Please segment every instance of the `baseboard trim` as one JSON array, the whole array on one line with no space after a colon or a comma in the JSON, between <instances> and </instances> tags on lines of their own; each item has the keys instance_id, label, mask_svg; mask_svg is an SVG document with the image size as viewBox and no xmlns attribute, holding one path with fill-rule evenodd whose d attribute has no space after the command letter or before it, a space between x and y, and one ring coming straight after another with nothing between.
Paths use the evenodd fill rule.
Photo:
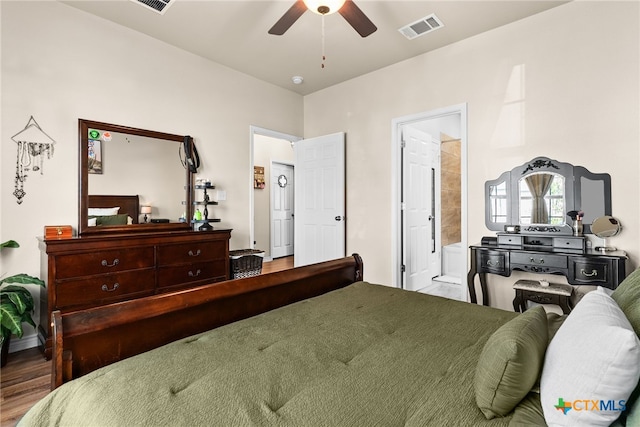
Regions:
<instances>
[{"instance_id":1,"label":"baseboard trim","mask_svg":"<svg viewBox=\"0 0 640 427\"><path fill-rule=\"evenodd\" d=\"M38 339L37 334L33 334L33 335L25 337L21 339L15 338L17 337L12 337L10 342L9 353L12 353L24 350L38 346Z\"/></svg>"}]
</instances>

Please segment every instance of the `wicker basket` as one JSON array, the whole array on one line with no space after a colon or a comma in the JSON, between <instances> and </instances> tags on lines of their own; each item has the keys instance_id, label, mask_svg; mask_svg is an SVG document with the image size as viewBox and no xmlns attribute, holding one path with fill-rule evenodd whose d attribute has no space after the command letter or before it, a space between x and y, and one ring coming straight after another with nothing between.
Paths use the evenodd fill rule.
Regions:
<instances>
[{"instance_id":1,"label":"wicker basket","mask_svg":"<svg viewBox=\"0 0 640 427\"><path fill-rule=\"evenodd\" d=\"M236 279L254 276L261 274L263 258L264 258L264 251L251 249L245 249L239 250L230 251L230 275L231 279Z\"/></svg>"}]
</instances>

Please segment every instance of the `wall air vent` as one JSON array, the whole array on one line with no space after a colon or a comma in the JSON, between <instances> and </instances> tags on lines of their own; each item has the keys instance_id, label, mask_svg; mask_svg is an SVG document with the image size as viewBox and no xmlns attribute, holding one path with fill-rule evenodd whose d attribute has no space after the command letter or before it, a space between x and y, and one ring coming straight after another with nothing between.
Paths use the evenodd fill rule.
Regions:
<instances>
[{"instance_id":1,"label":"wall air vent","mask_svg":"<svg viewBox=\"0 0 640 427\"><path fill-rule=\"evenodd\" d=\"M154 11L162 15L164 14L171 4L175 3L175 0L130 0L132 1Z\"/></svg>"},{"instance_id":2,"label":"wall air vent","mask_svg":"<svg viewBox=\"0 0 640 427\"><path fill-rule=\"evenodd\" d=\"M398 31L402 33L407 39L411 40L427 33L438 29L443 27L444 25L440 19L434 14L425 17L401 28Z\"/></svg>"}]
</instances>

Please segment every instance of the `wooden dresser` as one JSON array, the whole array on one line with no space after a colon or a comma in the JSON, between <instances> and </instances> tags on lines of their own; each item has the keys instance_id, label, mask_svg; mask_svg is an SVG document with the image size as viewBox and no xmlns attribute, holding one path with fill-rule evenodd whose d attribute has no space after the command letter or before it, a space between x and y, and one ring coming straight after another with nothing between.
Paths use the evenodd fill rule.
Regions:
<instances>
[{"instance_id":1,"label":"wooden dresser","mask_svg":"<svg viewBox=\"0 0 640 427\"><path fill-rule=\"evenodd\" d=\"M50 332L51 314L53 310L73 311L141 297L225 280L229 279L229 242L231 230L217 230L205 232L186 231L158 233L138 233L41 241L42 265L43 274L46 278L46 288L41 289L40 302L40 323L38 329L39 344L48 360L51 356L51 343Z\"/></svg>"}]
</instances>

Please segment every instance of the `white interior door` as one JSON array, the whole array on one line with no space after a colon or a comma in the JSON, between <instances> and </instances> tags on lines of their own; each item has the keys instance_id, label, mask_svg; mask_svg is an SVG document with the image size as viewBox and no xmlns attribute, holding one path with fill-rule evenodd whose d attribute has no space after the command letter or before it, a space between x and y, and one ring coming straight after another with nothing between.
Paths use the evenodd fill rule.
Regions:
<instances>
[{"instance_id":1,"label":"white interior door","mask_svg":"<svg viewBox=\"0 0 640 427\"><path fill-rule=\"evenodd\" d=\"M272 258L276 258L294 255L294 168L292 165L273 162L271 168L271 253Z\"/></svg>"},{"instance_id":2,"label":"white interior door","mask_svg":"<svg viewBox=\"0 0 640 427\"><path fill-rule=\"evenodd\" d=\"M440 253L440 235L439 216L437 199L440 193L439 184L440 166L439 155L439 143L432 136L409 126L405 126L402 131L403 151L403 242L403 263L405 267L405 288L411 290L418 290L431 285L431 279L440 275L441 268Z\"/></svg>"},{"instance_id":3,"label":"white interior door","mask_svg":"<svg viewBox=\"0 0 640 427\"><path fill-rule=\"evenodd\" d=\"M296 183L294 201L295 207L294 236L295 254L294 263L296 267L344 257L345 253L345 133L337 133L329 135L298 141L294 144L295 167L294 174Z\"/></svg>"}]
</instances>

